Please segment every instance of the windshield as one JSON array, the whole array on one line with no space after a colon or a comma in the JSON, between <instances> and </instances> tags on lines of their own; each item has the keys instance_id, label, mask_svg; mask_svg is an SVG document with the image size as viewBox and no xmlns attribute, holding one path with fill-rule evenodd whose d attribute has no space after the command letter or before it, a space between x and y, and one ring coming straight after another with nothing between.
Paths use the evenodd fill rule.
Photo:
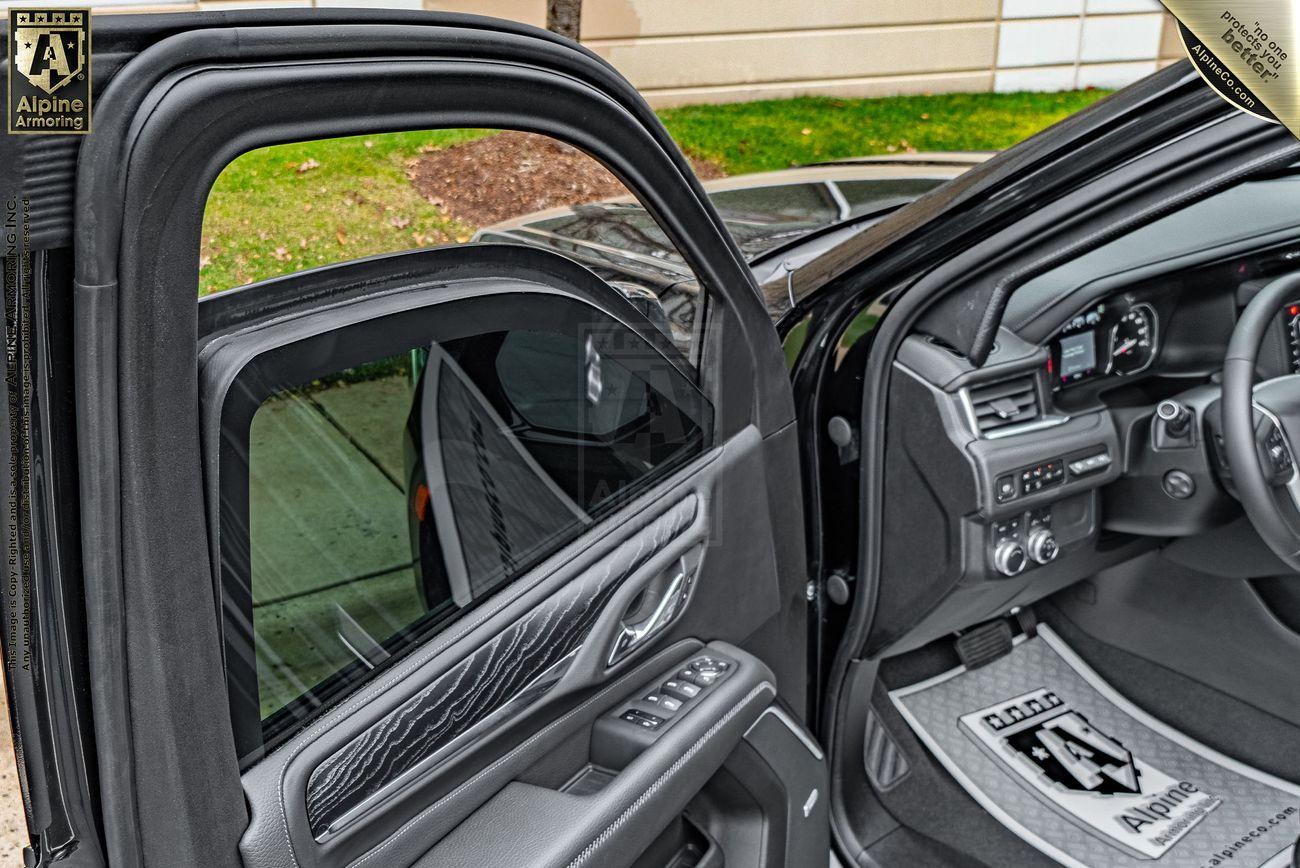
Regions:
<instances>
[{"instance_id":1,"label":"windshield","mask_svg":"<svg viewBox=\"0 0 1300 868\"><path fill-rule=\"evenodd\" d=\"M764 254L812 232L865 215L903 205L946 181L941 178L891 178L883 179L819 181L760 186L712 192L709 196L746 259L751 262ZM590 242L662 260L682 261L655 221L636 203L613 202L575 206L572 213L528 224L530 228L540 229L574 240Z\"/></svg>"}]
</instances>

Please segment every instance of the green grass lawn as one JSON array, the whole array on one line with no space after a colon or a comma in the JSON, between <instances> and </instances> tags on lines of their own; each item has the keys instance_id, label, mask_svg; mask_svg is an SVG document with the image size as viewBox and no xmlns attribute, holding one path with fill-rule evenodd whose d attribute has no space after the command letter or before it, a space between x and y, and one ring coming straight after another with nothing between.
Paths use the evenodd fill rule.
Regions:
<instances>
[{"instance_id":1,"label":"green grass lawn","mask_svg":"<svg viewBox=\"0 0 1300 868\"><path fill-rule=\"evenodd\" d=\"M675 108L661 111L659 115L679 145L696 156L716 161L730 174L765 171L847 157L909 151L1002 150L1098 100L1111 91L1089 90L1059 93L953 94L866 99L808 98Z\"/></svg>"},{"instance_id":2,"label":"green grass lawn","mask_svg":"<svg viewBox=\"0 0 1300 868\"><path fill-rule=\"evenodd\" d=\"M200 292L207 293L327 263L386 252L466 240L476 229L450 219L415 190L406 177L407 164L425 151L484 135L484 131L456 130L378 135L276 146L238 157L219 177L208 201L200 263ZM846 157L918 150L1000 150L1088 105L1107 93L1097 90L1048 94L955 94L869 99L806 98L669 109L659 113L676 142L693 155L714 161L731 175Z\"/></svg>"},{"instance_id":3,"label":"green grass lawn","mask_svg":"<svg viewBox=\"0 0 1300 868\"><path fill-rule=\"evenodd\" d=\"M200 264L200 294L204 294L315 266L385 252L467 240L475 228L456 224L418 193L406 178L406 161L418 158L423 149L441 147L485 135L482 131L450 130L399 133L291 144L260 149L241 156L225 169L212 188L205 214Z\"/></svg>"}]
</instances>

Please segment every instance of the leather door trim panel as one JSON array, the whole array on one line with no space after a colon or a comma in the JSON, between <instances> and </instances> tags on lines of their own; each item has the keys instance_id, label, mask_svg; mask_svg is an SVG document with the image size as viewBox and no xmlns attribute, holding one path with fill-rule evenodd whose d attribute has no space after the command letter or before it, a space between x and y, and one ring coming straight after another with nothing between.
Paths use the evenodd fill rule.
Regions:
<instances>
[{"instance_id":1,"label":"leather door trim panel","mask_svg":"<svg viewBox=\"0 0 1300 868\"><path fill-rule=\"evenodd\" d=\"M558 681L564 669L622 583L693 523L698 509L698 497L690 494L565 587L371 726L323 762L309 776L306 797L307 816L314 838L324 841L328 834L409 776L428 772L438 759L481 724L489 724L496 716L535 698Z\"/></svg>"}]
</instances>

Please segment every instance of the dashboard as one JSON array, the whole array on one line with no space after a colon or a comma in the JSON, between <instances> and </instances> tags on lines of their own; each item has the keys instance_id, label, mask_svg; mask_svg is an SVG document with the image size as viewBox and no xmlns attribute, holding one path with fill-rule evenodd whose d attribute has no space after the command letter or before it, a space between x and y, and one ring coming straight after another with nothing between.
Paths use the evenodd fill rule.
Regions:
<instances>
[{"instance_id":1,"label":"dashboard","mask_svg":"<svg viewBox=\"0 0 1300 868\"><path fill-rule=\"evenodd\" d=\"M911 592L931 599L932 609L903 594L881 603L900 624L914 620L908 643L937 636L990 615L990 599L1003 609L1030 601L1175 538L1209 533L1241 514L1216 464L1217 377L1240 310L1275 276L1300 269L1300 241L1267 250L1196 265L1115 270L1113 261L1083 280L1010 301L988 359L979 367L931 335L915 334L904 342L896 361L904 375L891 388L890 419L900 419L891 442L909 458L887 463L886 496L908 508L891 511L884 519L890 557L915 574L934 578ZM1280 308L1261 353L1262 376L1300 373L1300 298ZM943 437L911 437L915 430L943 432Z\"/></svg>"},{"instance_id":2,"label":"dashboard","mask_svg":"<svg viewBox=\"0 0 1300 868\"><path fill-rule=\"evenodd\" d=\"M1201 540L1237 528L1242 508L1232 496L1230 472L1219 449L1220 376L1227 347L1241 311L1274 277L1300 270L1300 237L1294 207L1300 172L1219 193L1027 279L1006 300L988 355L977 365L968 358L976 340L934 315L898 351L886 417L885 501L882 564L899 573L899 581L880 580L876 622L893 626L872 636L872 648L908 648L1021 606L1179 539ZM1281 306L1259 353L1260 378L1300 373L1300 302L1299 298Z\"/></svg>"}]
</instances>

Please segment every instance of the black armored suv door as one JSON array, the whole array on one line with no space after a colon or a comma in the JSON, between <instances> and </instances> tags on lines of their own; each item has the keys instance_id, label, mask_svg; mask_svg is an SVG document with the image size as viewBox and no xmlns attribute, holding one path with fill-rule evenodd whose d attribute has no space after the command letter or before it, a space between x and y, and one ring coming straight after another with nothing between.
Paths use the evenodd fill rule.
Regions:
<instances>
[{"instance_id":1,"label":"black armored suv door","mask_svg":"<svg viewBox=\"0 0 1300 868\"><path fill-rule=\"evenodd\" d=\"M632 88L592 54L547 33L488 19L417 14L312 11L96 18L94 132L86 137L6 137L0 149L5 196L22 199L27 249L5 253L9 383L6 541L22 568L4 617L26 617L30 665L7 667L36 858L73 865L338 866L821 864L827 857L825 763L800 723L807 706L804 543L791 393L779 345L747 268L680 154ZM602 162L640 199L698 276L686 341L597 275L558 254L505 245L429 248L333 265L198 299L199 239L206 196L220 170L243 152L284 142L452 127L524 130L566 141Z\"/></svg>"}]
</instances>

